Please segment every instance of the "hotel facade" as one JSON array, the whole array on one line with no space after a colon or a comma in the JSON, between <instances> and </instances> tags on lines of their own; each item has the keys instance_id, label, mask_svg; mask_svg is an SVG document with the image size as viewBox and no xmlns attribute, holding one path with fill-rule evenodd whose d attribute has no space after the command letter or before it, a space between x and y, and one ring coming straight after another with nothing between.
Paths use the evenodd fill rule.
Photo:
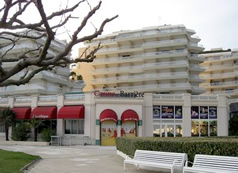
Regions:
<instances>
[{"instance_id":1,"label":"hotel facade","mask_svg":"<svg viewBox=\"0 0 238 173\"><path fill-rule=\"evenodd\" d=\"M199 84L202 80L198 76L200 72L205 70L198 65L204 60L196 55L205 49L197 43L201 40L195 35L195 31L188 29L183 25L167 25L165 26L153 27L130 31L122 31L103 36L86 43L84 47L80 48L81 54L88 47L92 49L100 43L102 47L96 54L96 58L93 63L80 63L73 70L77 73L81 74L85 80L86 86L83 91L101 90L114 91L121 90L131 92L136 91L161 94L183 94L181 93L199 94L203 93L204 89L199 88Z\"/></svg>"}]
</instances>

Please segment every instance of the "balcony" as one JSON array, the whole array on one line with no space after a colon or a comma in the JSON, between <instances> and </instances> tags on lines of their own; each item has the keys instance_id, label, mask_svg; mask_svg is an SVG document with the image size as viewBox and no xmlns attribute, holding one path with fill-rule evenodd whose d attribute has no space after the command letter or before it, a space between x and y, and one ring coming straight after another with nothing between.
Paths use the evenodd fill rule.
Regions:
<instances>
[{"instance_id":1,"label":"balcony","mask_svg":"<svg viewBox=\"0 0 238 173\"><path fill-rule=\"evenodd\" d=\"M96 54L98 55L109 54L117 53L130 52L143 51L143 49L154 48L162 47L167 46L171 46L184 45L188 43L187 39L176 39L172 40L166 40L151 42L147 42L140 45L135 45L119 47L107 48L103 48L99 50Z\"/></svg>"},{"instance_id":2,"label":"balcony","mask_svg":"<svg viewBox=\"0 0 238 173\"><path fill-rule=\"evenodd\" d=\"M137 82L154 80L158 81L159 80L176 79L181 78L188 78L188 73L186 72L176 72L172 73L163 73L151 74L147 74L131 76L114 77L108 78L101 78L93 79L91 82L91 84L95 85L100 84L112 84L116 83Z\"/></svg>"},{"instance_id":3,"label":"balcony","mask_svg":"<svg viewBox=\"0 0 238 173\"><path fill-rule=\"evenodd\" d=\"M189 65L187 61L185 60L181 60L179 61L175 61L163 62L151 63L147 63L142 66L143 69L162 69L169 68L167 69L178 67L188 67Z\"/></svg>"},{"instance_id":4,"label":"balcony","mask_svg":"<svg viewBox=\"0 0 238 173\"><path fill-rule=\"evenodd\" d=\"M234 87L238 87L238 80L235 81L223 82L206 83L199 84L203 87L206 88L219 88Z\"/></svg>"},{"instance_id":5,"label":"balcony","mask_svg":"<svg viewBox=\"0 0 238 173\"><path fill-rule=\"evenodd\" d=\"M156 52L151 52L138 55L122 57L118 57L102 58L97 58L93 61L93 65L110 64L115 64L129 62L137 62L145 60L151 59L168 58L180 56L186 56L188 52L186 49L183 49L179 50L164 51Z\"/></svg>"},{"instance_id":6,"label":"balcony","mask_svg":"<svg viewBox=\"0 0 238 173\"><path fill-rule=\"evenodd\" d=\"M229 73L214 74L202 74L199 76L203 79L220 79L229 78L233 78L238 76L238 73L236 72L231 72Z\"/></svg>"},{"instance_id":7,"label":"balcony","mask_svg":"<svg viewBox=\"0 0 238 173\"><path fill-rule=\"evenodd\" d=\"M115 74L130 73L141 73L144 71L141 68L141 66L132 66L130 67L119 67L111 68L97 69L92 71L92 75L110 74Z\"/></svg>"}]
</instances>

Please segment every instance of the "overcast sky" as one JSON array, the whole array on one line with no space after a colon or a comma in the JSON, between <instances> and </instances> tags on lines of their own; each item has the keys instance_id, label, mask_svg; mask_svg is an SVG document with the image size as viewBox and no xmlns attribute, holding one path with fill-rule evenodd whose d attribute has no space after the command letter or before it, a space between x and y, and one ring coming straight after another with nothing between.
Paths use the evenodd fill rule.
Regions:
<instances>
[{"instance_id":1,"label":"overcast sky","mask_svg":"<svg viewBox=\"0 0 238 173\"><path fill-rule=\"evenodd\" d=\"M105 28L105 33L121 30L132 29L139 29L144 27L161 25L166 24L170 24L174 25L179 24L184 24L187 28L195 30L197 35L201 38L201 44L207 49L221 47L225 49L230 48L238 48L238 0L103 0L103 2L100 15L104 17L108 16L112 16L115 14L119 14L119 18L114 21Z\"/></svg>"},{"instance_id":2,"label":"overcast sky","mask_svg":"<svg viewBox=\"0 0 238 173\"><path fill-rule=\"evenodd\" d=\"M201 43L208 51L208 49L221 47L225 49L232 48L238 48L238 0L102 0L102 6L91 20L86 30L81 34L88 34L94 30L93 25L98 26L103 19L114 16L114 15L118 14L119 18L106 25L105 29L103 34L108 34L117 31L139 29L144 27L164 25L165 24L170 24L174 25L179 24L184 24L187 28L195 30L197 35L201 38ZM48 11L57 10L54 8L59 8L59 4L62 0L43 0L44 4ZM89 10L89 6L85 5L77 10L74 16L78 16L82 19L82 14ZM38 11L34 10L28 12L24 17L28 20L37 19L36 15ZM66 28L73 31L73 27L78 26L80 22L74 21ZM99 0L88 0L92 6L96 5ZM75 3L77 0L69 0L67 1Z\"/></svg>"}]
</instances>

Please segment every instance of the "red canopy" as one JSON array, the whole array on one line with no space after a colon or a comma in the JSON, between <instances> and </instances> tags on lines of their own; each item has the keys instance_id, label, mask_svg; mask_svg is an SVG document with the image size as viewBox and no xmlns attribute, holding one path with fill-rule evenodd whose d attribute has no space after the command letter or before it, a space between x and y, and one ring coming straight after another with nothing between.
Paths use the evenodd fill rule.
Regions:
<instances>
[{"instance_id":1,"label":"red canopy","mask_svg":"<svg viewBox=\"0 0 238 173\"><path fill-rule=\"evenodd\" d=\"M131 110L128 110L124 111L121 117L122 122L129 121L139 121L139 116L138 115L135 111Z\"/></svg>"},{"instance_id":2,"label":"red canopy","mask_svg":"<svg viewBox=\"0 0 238 173\"><path fill-rule=\"evenodd\" d=\"M116 122L117 120L117 115L114 111L110 109L107 109L103 111L100 115L100 122L104 121L111 120Z\"/></svg>"},{"instance_id":3,"label":"red canopy","mask_svg":"<svg viewBox=\"0 0 238 173\"><path fill-rule=\"evenodd\" d=\"M15 107L17 108L13 108L12 111L15 112L16 116L16 119L22 120L27 119L29 119L31 114L31 108L29 107Z\"/></svg>"},{"instance_id":4,"label":"red canopy","mask_svg":"<svg viewBox=\"0 0 238 173\"><path fill-rule=\"evenodd\" d=\"M31 118L36 117L34 118L45 119L57 119L57 107L38 107L34 108L34 109L31 114Z\"/></svg>"},{"instance_id":5,"label":"red canopy","mask_svg":"<svg viewBox=\"0 0 238 173\"><path fill-rule=\"evenodd\" d=\"M84 106L66 106L62 107L59 111L58 116L59 119L84 119Z\"/></svg>"}]
</instances>

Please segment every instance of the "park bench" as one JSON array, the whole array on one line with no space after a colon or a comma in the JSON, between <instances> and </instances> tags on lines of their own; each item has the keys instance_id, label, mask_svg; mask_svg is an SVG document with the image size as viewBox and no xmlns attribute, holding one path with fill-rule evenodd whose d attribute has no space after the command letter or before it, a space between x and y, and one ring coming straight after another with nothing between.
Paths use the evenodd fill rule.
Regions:
<instances>
[{"instance_id":1,"label":"park bench","mask_svg":"<svg viewBox=\"0 0 238 173\"><path fill-rule=\"evenodd\" d=\"M182 172L184 166L186 161L187 161L187 154L183 153L163 152L156 151L136 150L135 154L133 158L134 159L125 159L124 162L124 170L126 170L126 164L132 164L136 166L137 168L138 169L142 167L143 168L147 168L152 169L150 168L157 169L167 169L171 170L171 173L175 172L173 171L175 170L179 170Z\"/></svg>"},{"instance_id":2,"label":"park bench","mask_svg":"<svg viewBox=\"0 0 238 173\"><path fill-rule=\"evenodd\" d=\"M188 167L188 162L186 162L186 166L184 168L183 173L189 172L190 173L231 173L238 173L238 157L219 156L209 155L203 155L197 154L196 156L195 154L194 162L192 166L193 167Z\"/></svg>"}]
</instances>

